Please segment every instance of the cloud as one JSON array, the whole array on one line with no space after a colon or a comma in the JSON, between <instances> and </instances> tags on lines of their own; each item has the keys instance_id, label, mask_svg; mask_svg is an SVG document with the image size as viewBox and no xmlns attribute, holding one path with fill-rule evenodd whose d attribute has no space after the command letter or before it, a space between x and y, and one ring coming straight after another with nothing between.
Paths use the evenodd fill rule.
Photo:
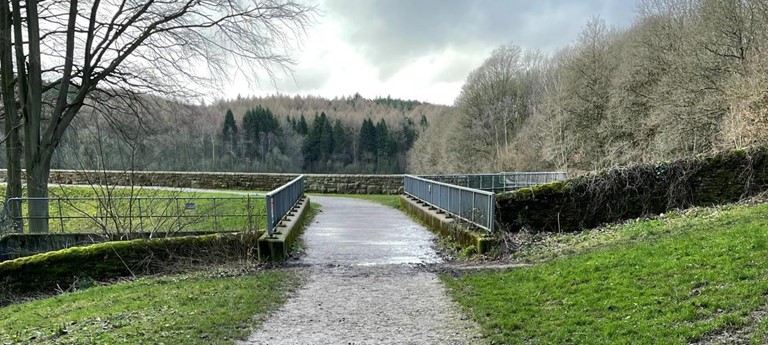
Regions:
<instances>
[{"instance_id":1,"label":"cloud","mask_svg":"<svg viewBox=\"0 0 768 345\"><path fill-rule=\"evenodd\" d=\"M437 54L452 48L467 52L479 51L484 53L501 43L512 42L528 48L538 48L548 52L570 43L590 15L601 15L609 24L622 26L628 24L632 17L632 3L627 1L590 0L586 1L556 0L531 1L525 0L326 0L325 5L330 20L338 20L342 28L343 39L353 46L372 64L377 67L382 78L387 79L409 63L425 55Z\"/></svg>"},{"instance_id":2,"label":"cloud","mask_svg":"<svg viewBox=\"0 0 768 345\"><path fill-rule=\"evenodd\" d=\"M256 83L246 83L243 76L238 76L225 91L227 97L252 95L289 94L316 95L329 98L360 93L365 97L388 96L425 101L442 104L452 104L469 72L478 67L499 44L512 42L526 49L539 49L546 53L551 53L575 40L590 16L599 15L610 25L623 27L629 25L634 17L632 1L620 0L377 0L306 0L320 1L319 8L322 14L308 31L301 47L291 55L297 61L293 75L276 74L277 80L270 80L266 75L258 75Z\"/></svg>"}]
</instances>

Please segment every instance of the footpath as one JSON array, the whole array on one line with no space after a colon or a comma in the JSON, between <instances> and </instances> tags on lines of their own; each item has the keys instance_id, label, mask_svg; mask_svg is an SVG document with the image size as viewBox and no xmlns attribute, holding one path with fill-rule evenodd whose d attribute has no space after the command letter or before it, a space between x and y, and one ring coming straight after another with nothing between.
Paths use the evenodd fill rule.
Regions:
<instances>
[{"instance_id":1,"label":"footpath","mask_svg":"<svg viewBox=\"0 0 768 345\"><path fill-rule=\"evenodd\" d=\"M321 211L307 227L303 236L306 253L299 262L306 275L302 288L278 310L271 315L242 345L265 344L478 344L481 340L479 328L475 323L463 316L436 275L424 268L429 264L438 264L442 261L433 248L434 235L396 209L358 199L312 196L311 201L321 204Z\"/></svg>"}]
</instances>

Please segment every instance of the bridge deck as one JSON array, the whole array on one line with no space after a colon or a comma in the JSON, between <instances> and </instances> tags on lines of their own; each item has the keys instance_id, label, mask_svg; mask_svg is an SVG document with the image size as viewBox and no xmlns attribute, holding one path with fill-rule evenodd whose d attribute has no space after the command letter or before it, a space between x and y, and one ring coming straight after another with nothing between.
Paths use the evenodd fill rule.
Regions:
<instances>
[{"instance_id":1,"label":"bridge deck","mask_svg":"<svg viewBox=\"0 0 768 345\"><path fill-rule=\"evenodd\" d=\"M334 264L339 265L368 265L436 263L441 261L433 248L434 236L398 210L363 200L322 196L311 198L313 202L321 203L321 211L302 237L307 247L307 252L302 261L314 265Z\"/></svg>"},{"instance_id":2,"label":"bridge deck","mask_svg":"<svg viewBox=\"0 0 768 345\"><path fill-rule=\"evenodd\" d=\"M440 259L433 247L433 235L397 210L362 200L330 197L311 197L312 201L322 204L322 211L307 228L303 237L307 252L301 261L309 266L306 283L291 299L242 344L473 344L479 339L478 327L460 314L457 305L447 296L445 288L435 274L426 271L418 264L439 263Z\"/></svg>"}]
</instances>

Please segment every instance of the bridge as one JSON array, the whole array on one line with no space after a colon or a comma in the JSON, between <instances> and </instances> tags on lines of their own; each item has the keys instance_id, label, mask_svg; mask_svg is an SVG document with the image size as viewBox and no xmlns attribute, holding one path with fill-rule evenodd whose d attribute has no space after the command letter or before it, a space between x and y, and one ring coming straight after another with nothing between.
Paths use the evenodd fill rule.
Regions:
<instances>
[{"instance_id":1,"label":"bridge","mask_svg":"<svg viewBox=\"0 0 768 345\"><path fill-rule=\"evenodd\" d=\"M323 343L388 343L471 344L481 340L478 326L460 314L457 304L451 300L436 273L445 262L436 249L437 236L395 208L365 200L326 195L310 196L311 202L320 205L318 213L305 228L302 239L305 252L288 263L304 277L305 283L293 297L258 328L243 344L309 344L323 338ZM433 209L461 220L486 232L493 232L494 193L564 178L564 175L549 174L545 177L531 175L493 174L483 175L402 176L404 193L419 201L425 209ZM234 196L247 196L249 201L264 196L265 237L271 237L280 232L281 222L289 221L304 193L305 179L300 176L264 195L255 195L244 192L228 191ZM199 200L195 203L183 202L179 208L182 213L189 207L199 207L204 203ZM52 212L53 222L64 224L63 219L56 219L56 212ZM212 216L225 217L214 209ZM20 198L8 202L30 202ZM222 192L210 190L195 190L199 192Z\"/></svg>"}]
</instances>

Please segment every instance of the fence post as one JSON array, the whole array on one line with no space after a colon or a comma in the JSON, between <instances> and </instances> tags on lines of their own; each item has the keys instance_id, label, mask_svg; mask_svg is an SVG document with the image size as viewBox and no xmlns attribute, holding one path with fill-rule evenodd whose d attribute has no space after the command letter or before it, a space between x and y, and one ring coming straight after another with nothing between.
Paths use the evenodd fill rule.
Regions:
<instances>
[{"instance_id":1,"label":"fence post","mask_svg":"<svg viewBox=\"0 0 768 345\"><path fill-rule=\"evenodd\" d=\"M141 203L141 197L137 198L137 203L139 219L139 226L142 232L146 231L145 230L143 223L143 217Z\"/></svg>"},{"instance_id":2,"label":"fence post","mask_svg":"<svg viewBox=\"0 0 768 345\"><path fill-rule=\"evenodd\" d=\"M252 231L253 229L252 209L252 205L250 195L249 193L247 196L247 212L246 212L248 219L248 231Z\"/></svg>"},{"instance_id":3,"label":"fence post","mask_svg":"<svg viewBox=\"0 0 768 345\"><path fill-rule=\"evenodd\" d=\"M61 198L57 198L57 204L60 223L60 232L63 233L65 232L64 229L63 217L61 205Z\"/></svg>"},{"instance_id":4,"label":"fence post","mask_svg":"<svg viewBox=\"0 0 768 345\"><path fill-rule=\"evenodd\" d=\"M218 223L216 205L216 198L213 198L212 203L213 214L214 220L214 231L217 232L218 230Z\"/></svg>"}]
</instances>

